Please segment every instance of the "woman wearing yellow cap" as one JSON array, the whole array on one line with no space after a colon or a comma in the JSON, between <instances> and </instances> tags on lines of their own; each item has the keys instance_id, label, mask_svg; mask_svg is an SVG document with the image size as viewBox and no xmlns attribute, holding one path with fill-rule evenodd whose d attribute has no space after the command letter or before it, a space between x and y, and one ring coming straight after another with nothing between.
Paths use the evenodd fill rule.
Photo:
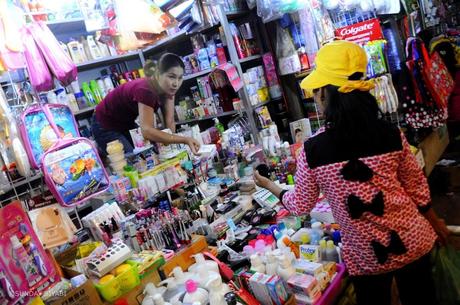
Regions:
<instances>
[{"instance_id":1,"label":"woman wearing yellow cap","mask_svg":"<svg viewBox=\"0 0 460 305\"><path fill-rule=\"evenodd\" d=\"M368 91L374 86L372 81L363 80L367 66L367 56L363 49L355 44L343 41L334 41L322 47L317 54L315 70L301 82L301 87L314 91L314 97L325 117L325 127L317 134L306 141L297 161L296 184L294 190L287 192L256 172L255 182L279 196L284 206L295 214L308 214L315 205L321 190L330 203L334 218L341 228L343 248L343 257L354 284L359 305L391 305L391 282L396 279L402 304L435 304L429 254L437 238L446 243L448 231L444 223L438 219L430 206L431 200L426 178L417 163L403 134L396 128L382 119L376 100Z\"/></svg>"}]
</instances>

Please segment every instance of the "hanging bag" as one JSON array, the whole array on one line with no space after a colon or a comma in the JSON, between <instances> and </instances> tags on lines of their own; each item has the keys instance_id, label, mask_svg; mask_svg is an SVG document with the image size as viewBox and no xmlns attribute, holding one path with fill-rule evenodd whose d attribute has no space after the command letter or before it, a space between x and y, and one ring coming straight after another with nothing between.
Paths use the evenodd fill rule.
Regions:
<instances>
[{"instance_id":1,"label":"hanging bag","mask_svg":"<svg viewBox=\"0 0 460 305\"><path fill-rule=\"evenodd\" d=\"M109 186L109 177L97 152L97 150L88 139L79 137L70 139L61 139L50 149L44 155L42 161L42 169L45 181L49 189L57 200L59 204L66 207L73 206L80 204L92 197L107 190Z\"/></svg>"},{"instance_id":2,"label":"hanging bag","mask_svg":"<svg viewBox=\"0 0 460 305\"><path fill-rule=\"evenodd\" d=\"M293 42L287 29L283 29L280 25L277 25L276 55L278 59L280 74L283 75L292 74L301 71L301 65L299 57L295 48Z\"/></svg>"},{"instance_id":3,"label":"hanging bag","mask_svg":"<svg viewBox=\"0 0 460 305\"><path fill-rule=\"evenodd\" d=\"M435 248L432 253L432 259L434 264L433 273L433 280L435 284L437 301L436 305L460 305L460 252L455 250L452 246L449 245L445 247Z\"/></svg>"},{"instance_id":4,"label":"hanging bag","mask_svg":"<svg viewBox=\"0 0 460 305\"><path fill-rule=\"evenodd\" d=\"M37 23L31 23L28 28L48 65L51 72L63 86L67 86L77 78L77 70L76 66L68 55L62 48L53 33L52 33L44 22L39 22Z\"/></svg>"},{"instance_id":5,"label":"hanging bag","mask_svg":"<svg viewBox=\"0 0 460 305\"><path fill-rule=\"evenodd\" d=\"M28 108L21 115L20 133L22 138L32 167L39 170L41 164L41 160L45 152L54 145L59 138L64 138L79 137L78 127L73 114L68 106L59 104L48 104L44 105L35 105ZM55 122L58 133L55 132L50 124L49 117Z\"/></svg>"}]
</instances>

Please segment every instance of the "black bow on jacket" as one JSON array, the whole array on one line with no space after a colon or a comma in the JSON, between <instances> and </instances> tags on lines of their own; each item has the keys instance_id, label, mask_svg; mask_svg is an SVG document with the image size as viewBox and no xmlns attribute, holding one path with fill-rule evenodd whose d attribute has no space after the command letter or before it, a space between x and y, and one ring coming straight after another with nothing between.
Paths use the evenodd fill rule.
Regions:
<instances>
[{"instance_id":1,"label":"black bow on jacket","mask_svg":"<svg viewBox=\"0 0 460 305\"><path fill-rule=\"evenodd\" d=\"M398 255L403 254L407 252L407 250L400 237L397 232L392 230L390 233L390 243L387 247L383 245L379 242L374 240L370 243L373 248L379 264L384 264L388 259L389 254L394 254Z\"/></svg>"},{"instance_id":2,"label":"black bow on jacket","mask_svg":"<svg viewBox=\"0 0 460 305\"><path fill-rule=\"evenodd\" d=\"M370 204L365 204L360 198L352 194L348 196L347 202L348 206L348 210L352 219L357 219L361 217L364 212L370 212L377 216L382 216L384 212L384 200L382 191L381 191L375 195Z\"/></svg>"}]
</instances>

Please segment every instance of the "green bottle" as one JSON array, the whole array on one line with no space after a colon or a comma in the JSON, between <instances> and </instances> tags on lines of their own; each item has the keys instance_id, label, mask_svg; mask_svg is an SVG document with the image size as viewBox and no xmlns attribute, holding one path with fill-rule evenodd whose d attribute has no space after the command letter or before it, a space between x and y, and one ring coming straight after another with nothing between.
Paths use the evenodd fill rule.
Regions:
<instances>
[{"instance_id":1,"label":"green bottle","mask_svg":"<svg viewBox=\"0 0 460 305\"><path fill-rule=\"evenodd\" d=\"M99 87L96 81L97 80L91 80L90 83L90 88L93 95L96 101L96 104L98 104L102 101L103 97L103 95L100 88Z\"/></svg>"},{"instance_id":2,"label":"green bottle","mask_svg":"<svg viewBox=\"0 0 460 305\"><path fill-rule=\"evenodd\" d=\"M214 122L215 122L214 126L218 131L221 136L223 134L225 130L223 124L217 119L219 118L214 118Z\"/></svg>"},{"instance_id":3,"label":"green bottle","mask_svg":"<svg viewBox=\"0 0 460 305\"><path fill-rule=\"evenodd\" d=\"M89 105L90 106L95 106L97 103L95 98L90 88L90 87L87 82L83 82L82 85L82 90Z\"/></svg>"}]
</instances>

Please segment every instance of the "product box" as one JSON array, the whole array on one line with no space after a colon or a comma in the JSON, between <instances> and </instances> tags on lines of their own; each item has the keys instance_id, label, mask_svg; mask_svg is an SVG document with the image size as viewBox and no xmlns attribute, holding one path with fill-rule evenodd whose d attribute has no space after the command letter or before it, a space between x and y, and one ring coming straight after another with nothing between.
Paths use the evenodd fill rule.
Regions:
<instances>
[{"instance_id":1,"label":"product box","mask_svg":"<svg viewBox=\"0 0 460 305\"><path fill-rule=\"evenodd\" d=\"M295 294L295 301L297 305L311 305L315 303L321 296L321 294L318 295L315 299L311 299L310 297L303 295L299 294Z\"/></svg>"},{"instance_id":2,"label":"product box","mask_svg":"<svg viewBox=\"0 0 460 305\"><path fill-rule=\"evenodd\" d=\"M287 282L290 289L296 294L308 296L310 299L315 300L321 295L321 290L315 277L305 274L301 274L297 273L289 278Z\"/></svg>"},{"instance_id":3,"label":"product box","mask_svg":"<svg viewBox=\"0 0 460 305\"><path fill-rule=\"evenodd\" d=\"M288 300L290 296L285 286L284 281L278 276L276 275L271 277L271 278L267 283L267 285L268 291L270 295L274 305L284 305Z\"/></svg>"},{"instance_id":4,"label":"product box","mask_svg":"<svg viewBox=\"0 0 460 305\"><path fill-rule=\"evenodd\" d=\"M323 272L323 268L322 264L314 262L307 261L302 259L297 259L294 263L293 265L296 270L296 272L304 274L312 275L313 276L319 276L320 273Z\"/></svg>"},{"instance_id":5,"label":"product box","mask_svg":"<svg viewBox=\"0 0 460 305\"><path fill-rule=\"evenodd\" d=\"M272 299L269 292L267 285L271 277L271 276L256 272L249 280L249 284L254 296L259 300L262 305L273 305Z\"/></svg>"},{"instance_id":6,"label":"product box","mask_svg":"<svg viewBox=\"0 0 460 305\"><path fill-rule=\"evenodd\" d=\"M87 304L96 305L103 305L98 293L90 280L87 280L84 284L78 287L73 289L68 293L64 296L53 302L49 305L89 305Z\"/></svg>"},{"instance_id":7,"label":"product box","mask_svg":"<svg viewBox=\"0 0 460 305\"><path fill-rule=\"evenodd\" d=\"M320 254L319 247L318 245L300 245L299 247L300 253L300 257L301 259L310 261L314 262L318 262L322 259Z\"/></svg>"}]
</instances>

